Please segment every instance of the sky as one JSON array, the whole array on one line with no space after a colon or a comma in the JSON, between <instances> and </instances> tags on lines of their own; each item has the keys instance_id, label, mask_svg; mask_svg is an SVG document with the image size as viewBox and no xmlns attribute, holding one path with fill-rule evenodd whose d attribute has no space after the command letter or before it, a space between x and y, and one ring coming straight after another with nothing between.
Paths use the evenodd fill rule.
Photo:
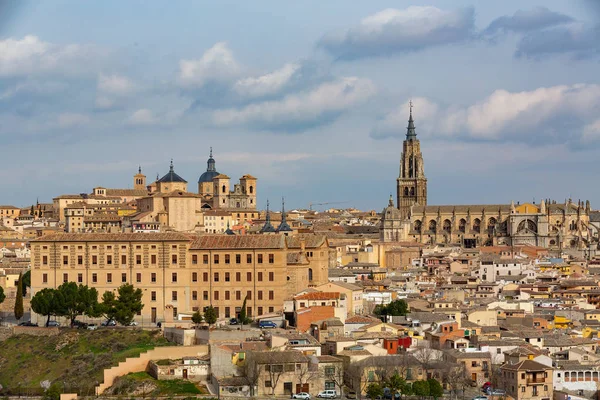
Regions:
<instances>
[{"instance_id":1,"label":"sky","mask_svg":"<svg viewBox=\"0 0 600 400\"><path fill-rule=\"evenodd\" d=\"M590 200L593 208L600 208L600 4L594 0L539 0L467 1L457 0L348 2L344 0L289 2L197 1L0 1L0 204L29 205L37 200L44 203L61 194L90 193L93 187L130 188L139 165L151 181L167 172L172 158L177 172L189 182L189 191L195 191L212 146L218 171L232 177L232 183L247 173L258 177L258 204L263 209L268 198L276 206L284 196L287 208L305 208L311 203L381 210L395 189L411 99L428 182L428 204L489 204L535 201L548 197L562 203L567 198Z\"/></svg>"}]
</instances>

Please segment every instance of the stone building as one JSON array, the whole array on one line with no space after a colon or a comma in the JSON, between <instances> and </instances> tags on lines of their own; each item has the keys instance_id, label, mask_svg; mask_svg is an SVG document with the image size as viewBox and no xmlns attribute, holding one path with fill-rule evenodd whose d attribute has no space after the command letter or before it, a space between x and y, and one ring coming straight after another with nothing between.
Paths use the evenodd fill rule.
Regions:
<instances>
[{"instance_id":1,"label":"stone building","mask_svg":"<svg viewBox=\"0 0 600 400\"><path fill-rule=\"evenodd\" d=\"M328 262L328 242L324 236L307 234L287 237L282 234L237 236L221 235L206 235L196 238L181 233L109 234L51 234L31 241L31 295L44 288L55 288L66 282L75 282L96 288L101 296L106 291L115 290L126 282L143 290L144 309L137 320L141 322L155 322L163 320L167 308L175 316L182 312L191 313L210 305L214 306L220 318L237 317L244 299L247 298L247 315L251 317L281 310L285 299L307 287L327 283Z\"/></svg>"}]
</instances>

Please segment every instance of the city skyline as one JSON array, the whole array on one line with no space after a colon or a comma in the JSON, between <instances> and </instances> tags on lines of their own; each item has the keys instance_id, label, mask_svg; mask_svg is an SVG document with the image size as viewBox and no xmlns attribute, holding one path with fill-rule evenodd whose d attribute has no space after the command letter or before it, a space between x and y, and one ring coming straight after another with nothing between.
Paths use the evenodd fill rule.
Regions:
<instances>
[{"instance_id":1,"label":"city skyline","mask_svg":"<svg viewBox=\"0 0 600 400\"><path fill-rule=\"evenodd\" d=\"M5 146L3 169L0 173L5 188L0 202L22 206L68 193L90 192L94 186L128 188L139 164L150 181L166 173L173 158L176 172L192 184L206 169L209 147L213 147L218 171L237 179L246 172L258 177L259 208L264 209L268 198L274 206L283 195L289 209L307 207L310 202L344 202L343 207L382 210L395 187L402 144L406 130L409 100L413 101L416 132L421 142L431 204L507 203L551 198L560 202L570 197L600 204L600 188L593 186L600 154L600 84L597 77L600 10L591 1L565 2L509 1L481 6L467 1L378 2L348 5L344 2L289 4L270 2L249 5L223 2L211 6L191 2L165 6L140 2L88 4L66 1L47 3L4 3L0 32L0 136Z\"/></svg>"}]
</instances>

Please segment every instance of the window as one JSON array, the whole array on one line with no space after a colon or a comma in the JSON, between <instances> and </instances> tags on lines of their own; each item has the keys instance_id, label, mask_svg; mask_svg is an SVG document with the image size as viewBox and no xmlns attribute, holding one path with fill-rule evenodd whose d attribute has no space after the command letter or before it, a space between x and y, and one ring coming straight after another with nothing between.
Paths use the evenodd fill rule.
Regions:
<instances>
[{"instance_id":1,"label":"window","mask_svg":"<svg viewBox=\"0 0 600 400\"><path fill-rule=\"evenodd\" d=\"M192 300L196 301L197 299L197 291L192 291Z\"/></svg>"},{"instance_id":2,"label":"window","mask_svg":"<svg viewBox=\"0 0 600 400\"><path fill-rule=\"evenodd\" d=\"M526 387L524 386L521 387L521 392L524 393L525 393L526 389Z\"/></svg>"},{"instance_id":3,"label":"window","mask_svg":"<svg viewBox=\"0 0 600 400\"><path fill-rule=\"evenodd\" d=\"M208 282L209 278L208 272L204 272L203 275L203 280L204 282Z\"/></svg>"},{"instance_id":4,"label":"window","mask_svg":"<svg viewBox=\"0 0 600 400\"><path fill-rule=\"evenodd\" d=\"M235 256L236 260L236 264L240 264L241 262L241 256L240 254L236 254Z\"/></svg>"},{"instance_id":5,"label":"window","mask_svg":"<svg viewBox=\"0 0 600 400\"><path fill-rule=\"evenodd\" d=\"M156 273L151 273L151 281L152 283L156 283Z\"/></svg>"},{"instance_id":6,"label":"window","mask_svg":"<svg viewBox=\"0 0 600 400\"><path fill-rule=\"evenodd\" d=\"M227 272L225 274L225 282L230 282L230 274L231 273Z\"/></svg>"},{"instance_id":7,"label":"window","mask_svg":"<svg viewBox=\"0 0 600 400\"><path fill-rule=\"evenodd\" d=\"M64 273L63 276L63 281L64 283L68 282L68 273Z\"/></svg>"},{"instance_id":8,"label":"window","mask_svg":"<svg viewBox=\"0 0 600 400\"><path fill-rule=\"evenodd\" d=\"M240 272L236 272L236 281L239 282L241 281L241 274Z\"/></svg>"},{"instance_id":9,"label":"window","mask_svg":"<svg viewBox=\"0 0 600 400\"><path fill-rule=\"evenodd\" d=\"M106 282L108 283L112 283L112 273L107 273Z\"/></svg>"},{"instance_id":10,"label":"window","mask_svg":"<svg viewBox=\"0 0 600 400\"><path fill-rule=\"evenodd\" d=\"M208 291L203 291L203 300L208 300Z\"/></svg>"},{"instance_id":11,"label":"window","mask_svg":"<svg viewBox=\"0 0 600 400\"><path fill-rule=\"evenodd\" d=\"M177 293L179 292L175 291L172 291L172 301L177 301L178 294Z\"/></svg>"},{"instance_id":12,"label":"window","mask_svg":"<svg viewBox=\"0 0 600 400\"><path fill-rule=\"evenodd\" d=\"M248 290L246 295L248 300L251 300L252 298L252 291Z\"/></svg>"},{"instance_id":13,"label":"window","mask_svg":"<svg viewBox=\"0 0 600 400\"><path fill-rule=\"evenodd\" d=\"M262 300L263 298L263 294L262 290L259 290L257 293L257 298L258 300Z\"/></svg>"},{"instance_id":14,"label":"window","mask_svg":"<svg viewBox=\"0 0 600 400\"><path fill-rule=\"evenodd\" d=\"M98 256L94 255L92 257L92 265L97 265L98 261L97 262L97 257Z\"/></svg>"},{"instance_id":15,"label":"window","mask_svg":"<svg viewBox=\"0 0 600 400\"><path fill-rule=\"evenodd\" d=\"M82 255L78 255L77 258L77 264L79 265L83 265L83 257Z\"/></svg>"},{"instance_id":16,"label":"window","mask_svg":"<svg viewBox=\"0 0 600 400\"><path fill-rule=\"evenodd\" d=\"M172 256L172 264L175 265L177 264L177 256L178 255L174 254Z\"/></svg>"},{"instance_id":17,"label":"window","mask_svg":"<svg viewBox=\"0 0 600 400\"><path fill-rule=\"evenodd\" d=\"M247 254L246 261L248 264L252 263L252 256L251 254Z\"/></svg>"},{"instance_id":18,"label":"window","mask_svg":"<svg viewBox=\"0 0 600 400\"><path fill-rule=\"evenodd\" d=\"M265 380L264 385L265 387L270 388L271 386L271 381L269 380Z\"/></svg>"},{"instance_id":19,"label":"window","mask_svg":"<svg viewBox=\"0 0 600 400\"><path fill-rule=\"evenodd\" d=\"M257 263L262 264L263 260L263 256L262 254L258 254L257 257Z\"/></svg>"},{"instance_id":20,"label":"window","mask_svg":"<svg viewBox=\"0 0 600 400\"><path fill-rule=\"evenodd\" d=\"M213 299L215 300L219 300L219 291L215 290L213 295Z\"/></svg>"},{"instance_id":21,"label":"window","mask_svg":"<svg viewBox=\"0 0 600 400\"><path fill-rule=\"evenodd\" d=\"M225 318L230 318L231 316L230 311L230 307L225 307ZM244 359L244 353L239 353L239 357L238 358L240 361Z\"/></svg>"},{"instance_id":22,"label":"window","mask_svg":"<svg viewBox=\"0 0 600 400\"><path fill-rule=\"evenodd\" d=\"M97 283L97 275L98 274L94 273L92 275L92 281L93 283Z\"/></svg>"},{"instance_id":23,"label":"window","mask_svg":"<svg viewBox=\"0 0 600 400\"><path fill-rule=\"evenodd\" d=\"M241 291L236 291L236 300L241 300Z\"/></svg>"},{"instance_id":24,"label":"window","mask_svg":"<svg viewBox=\"0 0 600 400\"><path fill-rule=\"evenodd\" d=\"M225 264L230 264L230 256L231 255L227 254L225 256Z\"/></svg>"},{"instance_id":25,"label":"window","mask_svg":"<svg viewBox=\"0 0 600 400\"><path fill-rule=\"evenodd\" d=\"M156 301L156 291L152 291L151 294L151 301Z\"/></svg>"},{"instance_id":26,"label":"window","mask_svg":"<svg viewBox=\"0 0 600 400\"><path fill-rule=\"evenodd\" d=\"M262 272L258 272L257 275L257 281L262 282L263 278L263 274Z\"/></svg>"},{"instance_id":27,"label":"window","mask_svg":"<svg viewBox=\"0 0 600 400\"><path fill-rule=\"evenodd\" d=\"M263 307L258 307L258 315L262 315L263 313Z\"/></svg>"},{"instance_id":28,"label":"window","mask_svg":"<svg viewBox=\"0 0 600 400\"><path fill-rule=\"evenodd\" d=\"M156 265L157 263L157 255L153 254L151 256L151 264Z\"/></svg>"},{"instance_id":29,"label":"window","mask_svg":"<svg viewBox=\"0 0 600 400\"><path fill-rule=\"evenodd\" d=\"M214 282L219 282L219 274L220 273L216 272L214 274Z\"/></svg>"},{"instance_id":30,"label":"window","mask_svg":"<svg viewBox=\"0 0 600 400\"><path fill-rule=\"evenodd\" d=\"M331 381L325 381L325 390L334 390L335 388L335 382Z\"/></svg>"},{"instance_id":31,"label":"window","mask_svg":"<svg viewBox=\"0 0 600 400\"><path fill-rule=\"evenodd\" d=\"M175 283L177 282L177 273L173 272L175 273L172 273L172 282Z\"/></svg>"},{"instance_id":32,"label":"window","mask_svg":"<svg viewBox=\"0 0 600 400\"><path fill-rule=\"evenodd\" d=\"M269 281L272 281L270 282L274 281L274 272L269 272Z\"/></svg>"},{"instance_id":33,"label":"window","mask_svg":"<svg viewBox=\"0 0 600 400\"><path fill-rule=\"evenodd\" d=\"M107 255L106 257L107 265L112 265L112 255Z\"/></svg>"},{"instance_id":34,"label":"window","mask_svg":"<svg viewBox=\"0 0 600 400\"><path fill-rule=\"evenodd\" d=\"M225 291L225 300L230 300L230 291Z\"/></svg>"},{"instance_id":35,"label":"window","mask_svg":"<svg viewBox=\"0 0 600 400\"><path fill-rule=\"evenodd\" d=\"M127 281L127 275L126 273L122 273L121 275L121 279L122 283L126 283Z\"/></svg>"},{"instance_id":36,"label":"window","mask_svg":"<svg viewBox=\"0 0 600 400\"><path fill-rule=\"evenodd\" d=\"M214 255L214 264L219 264L219 255Z\"/></svg>"},{"instance_id":37,"label":"window","mask_svg":"<svg viewBox=\"0 0 600 400\"><path fill-rule=\"evenodd\" d=\"M44 283L48 283L48 274L46 273L44 273L42 277L43 284Z\"/></svg>"},{"instance_id":38,"label":"window","mask_svg":"<svg viewBox=\"0 0 600 400\"><path fill-rule=\"evenodd\" d=\"M274 300L274 291L270 290L269 293L269 300Z\"/></svg>"},{"instance_id":39,"label":"window","mask_svg":"<svg viewBox=\"0 0 600 400\"><path fill-rule=\"evenodd\" d=\"M247 280L248 282L252 281L252 274L251 272L247 272Z\"/></svg>"},{"instance_id":40,"label":"window","mask_svg":"<svg viewBox=\"0 0 600 400\"><path fill-rule=\"evenodd\" d=\"M194 272L192 274L192 282L197 282L197 274L198 273Z\"/></svg>"},{"instance_id":41,"label":"window","mask_svg":"<svg viewBox=\"0 0 600 400\"><path fill-rule=\"evenodd\" d=\"M126 265L127 263L127 257L126 255L122 255L121 258L121 263L122 265Z\"/></svg>"},{"instance_id":42,"label":"window","mask_svg":"<svg viewBox=\"0 0 600 400\"><path fill-rule=\"evenodd\" d=\"M140 255L136 255L136 265L141 265L142 263L142 256Z\"/></svg>"},{"instance_id":43,"label":"window","mask_svg":"<svg viewBox=\"0 0 600 400\"><path fill-rule=\"evenodd\" d=\"M192 255L192 264L196 264L198 263L198 259L197 255Z\"/></svg>"},{"instance_id":44,"label":"window","mask_svg":"<svg viewBox=\"0 0 600 400\"><path fill-rule=\"evenodd\" d=\"M63 256L63 265L68 265L68 256Z\"/></svg>"},{"instance_id":45,"label":"window","mask_svg":"<svg viewBox=\"0 0 600 400\"><path fill-rule=\"evenodd\" d=\"M174 307L173 310L173 316L175 319L176 317L177 319L178 311L177 307Z\"/></svg>"},{"instance_id":46,"label":"window","mask_svg":"<svg viewBox=\"0 0 600 400\"><path fill-rule=\"evenodd\" d=\"M274 263L274 254L269 254L268 257L269 263L272 264Z\"/></svg>"},{"instance_id":47,"label":"window","mask_svg":"<svg viewBox=\"0 0 600 400\"><path fill-rule=\"evenodd\" d=\"M272 307L269 307L269 311L267 312L271 313L274 312L274 307L270 306Z\"/></svg>"},{"instance_id":48,"label":"window","mask_svg":"<svg viewBox=\"0 0 600 400\"><path fill-rule=\"evenodd\" d=\"M208 264L209 262L209 256L205 254L204 256L203 254L203 264Z\"/></svg>"},{"instance_id":49,"label":"window","mask_svg":"<svg viewBox=\"0 0 600 400\"><path fill-rule=\"evenodd\" d=\"M43 256L42 259L42 264L44 265L48 265L48 256Z\"/></svg>"},{"instance_id":50,"label":"window","mask_svg":"<svg viewBox=\"0 0 600 400\"><path fill-rule=\"evenodd\" d=\"M79 273L78 276L77 281L79 282L77 283L82 283L83 281L83 274Z\"/></svg>"}]
</instances>

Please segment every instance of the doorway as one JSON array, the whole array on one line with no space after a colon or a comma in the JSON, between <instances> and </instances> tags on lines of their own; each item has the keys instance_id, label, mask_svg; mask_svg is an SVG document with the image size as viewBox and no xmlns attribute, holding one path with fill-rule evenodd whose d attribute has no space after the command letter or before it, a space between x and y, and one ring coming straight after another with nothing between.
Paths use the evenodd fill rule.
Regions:
<instances>
[{"instance_id":1,"label":"doorway","mask_svg":"<svg viewBox=\"0 0 600 400\"><path fill-rule=\"evenodd\" d=\"M284 382L284 394L287 395L291 395L292 393L293 386L292 382Z\"/></svg>"},{"instance_id":2,"label":"doorway","mask_svg":"<svg viewBox=\"0 0 600 400\"><path fill-rule=\"evenodd\" d=\"M183 379L188 379L188 371L187 369L183 369Z\"/></svg>"},{"instance_id":3,"label":"doorway","mask_svg":"<svg viewBox=\"0 0 600 400\"><path fill-rule=\"evenodd\" d=\"M306 393L310 393L309 388L309 383L306 383L302 384L296 384L296 393L304 392Z\"/></svg>"},{"instance_id":4,"label":"doorway","mask_svg":"<svg viewBox=\"0 0 600 400\"><path fill-rule=\"evenodd\" d=\"M157 310L154 306L152 309L151 307L151 321L152 323L156 323L157 315Z\"/></svg>"}]
</instances>

